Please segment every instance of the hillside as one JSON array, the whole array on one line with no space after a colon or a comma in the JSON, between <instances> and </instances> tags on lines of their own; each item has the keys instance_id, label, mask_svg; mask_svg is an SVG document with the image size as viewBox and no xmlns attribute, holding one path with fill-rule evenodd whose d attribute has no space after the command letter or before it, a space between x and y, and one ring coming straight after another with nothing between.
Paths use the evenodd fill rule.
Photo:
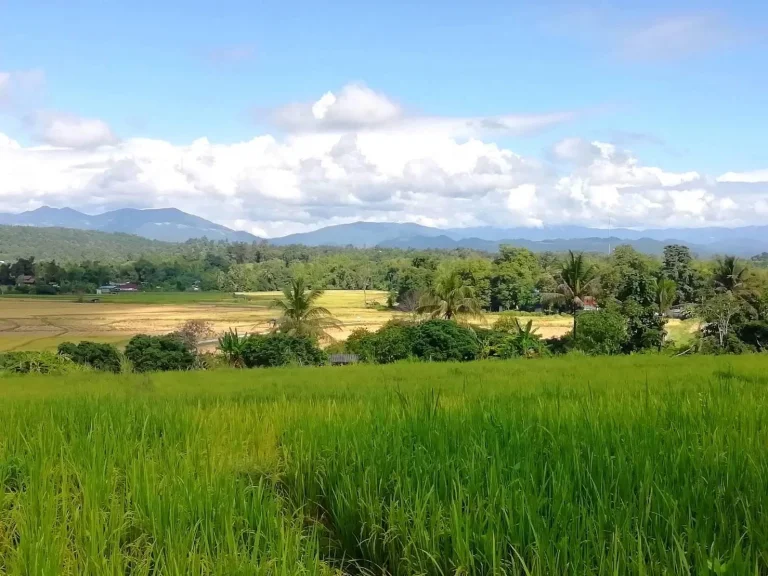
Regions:
<instances>
[{"instance_id":1,"label":"hillside","mask_svg":"<svg viewBox=\"0 0 768 576\"><path fill-rule=\"evenodd\" d=\"M39 259L54 259L61 262L71 261L96 260L105 262L122 261L138 258L143 255L158 253L171 253L176 251L180 245L148 239L128 234L78 230L53 227L44 228L27 226L0 226L0 260L7 261L33 256Z\"/></svg>"},{"instance_id":2,"label":"hillside","mask_svg":"<svg viewBox=\"0 0 768 576\"><path fill-rule=\"evenodd\" d=\"M242 241L252 242L260 239L246 232L234 230L173 208L140 210L127 208L96 215L88 215L69 208L53 208L45 206L35 210L16 214L0 213L0 225L14 225L44 227L57 227L131 234L151 239L172 242L182 242L189 239L205 237L212 240Z\"/></svg>"}]
</instances>

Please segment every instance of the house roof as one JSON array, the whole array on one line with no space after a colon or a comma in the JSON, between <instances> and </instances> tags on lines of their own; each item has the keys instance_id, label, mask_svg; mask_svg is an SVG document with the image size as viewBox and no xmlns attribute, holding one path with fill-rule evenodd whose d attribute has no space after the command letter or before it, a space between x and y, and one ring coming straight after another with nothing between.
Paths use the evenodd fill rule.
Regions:
<instances>
[{"instance_id":1,"label":"house roof","mask_svg":"<svg viewBox=\"0 0 768 576\"><path fill-rule=\"evenodd\" d=\"M359 356L355 354L332 354L328 357L331 364L342 364L355 363L359 361Z\"/></svg>"}]
</instances>

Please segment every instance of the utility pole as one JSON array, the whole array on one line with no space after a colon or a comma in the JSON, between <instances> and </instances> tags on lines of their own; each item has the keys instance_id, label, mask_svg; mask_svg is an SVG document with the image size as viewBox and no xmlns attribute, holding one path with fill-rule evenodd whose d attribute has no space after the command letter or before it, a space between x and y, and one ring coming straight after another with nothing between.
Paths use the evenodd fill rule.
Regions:
<instances>
[{"instance_id":1,"label":"utility pole","mask_svg":"<svg viewBox=\"0 0 768 576\"><path fill-rule=\"evenodd\" d=\"M612 218L610 215L608 218L608 228L609 232L608 245L608 255L612 254L611 253L611 244L612 224Z\"/></svg>"}]
</instances>

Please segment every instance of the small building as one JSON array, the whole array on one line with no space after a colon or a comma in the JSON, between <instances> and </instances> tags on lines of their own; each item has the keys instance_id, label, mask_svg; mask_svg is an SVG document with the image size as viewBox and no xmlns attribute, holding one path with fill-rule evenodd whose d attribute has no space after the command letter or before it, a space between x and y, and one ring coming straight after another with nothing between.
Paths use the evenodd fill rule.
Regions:
<instances>
[{"instance_id":1,"label":"small building","mask_svg":"<svg viewBox=\"0 0 768 576\"><path fill-rule=\"evenodd\" d=\"M96 291L97 294L115 294L125 292L137 292L139 289L138 285L134 283L111 283L99 287Z\"/></svg>"},{"instance_id":2,"label":"small building","mask_svg":"<svg viewBox=\"0 0 768 576\"><path fill-rule=\"evenodd\" d=\"M586 296L582 299L583 307L583 311L595 311L599 309L595 299L593 296Z\"/></svg>"},{"instance_id":3,"label":"small building","mask_svg":"<svg viewBox=\"0 0 768 576\"><path fill-rule=\"evenodd\" d=\"M36 281L35 275L19 275L16 280L16 284L20 286L23 285L34 285Z\"/></svg>"},{"instance_id":4,"label":"small building","mask_svg":"<svg viewBox=\"0 0 768 576\"><path fill-rule=\"evenodd\" d=\"M329 361L331 365L344 365L355 364L359 362L359 356L355 354L331 354L329 357Z\"/></svg>"}]
</instances>

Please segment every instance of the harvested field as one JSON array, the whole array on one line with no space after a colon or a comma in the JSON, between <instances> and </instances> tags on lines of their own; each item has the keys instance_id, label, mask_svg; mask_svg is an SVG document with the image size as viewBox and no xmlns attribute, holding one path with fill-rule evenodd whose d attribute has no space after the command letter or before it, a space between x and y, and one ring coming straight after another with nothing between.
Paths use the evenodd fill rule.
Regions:
<instances>
[{"instance_id":1,"label":"harvested field","mask_svg":"<svg viewBox=\"0 0 768 576\"><path fill-rule=\"evenodd\" d=\"M161 334L173 331L187 320L201 320L210 322L217 333L236 328L240 333L267 331L276 313L269 305L280 296L279 292L232 294L191 293L143 293L92 297L99 302L77 302L75 297L0 297L0 351L21 350L53 350L63 341L91 340L123 345L133 336L140 333ZM353 330L360 328L375 330L394 317L408 317L408 314L370 307L376 302L385 303L387 293L378 291L326 291L319 304L327 307L342 324L342 328L331 332L336 340L345 340ZM532 316L541 337L548 338L565 334L571 327L571 318L566 316ZM499 315L487 313L479 325L490 327Z\"/></svg>"}]
</instances>

